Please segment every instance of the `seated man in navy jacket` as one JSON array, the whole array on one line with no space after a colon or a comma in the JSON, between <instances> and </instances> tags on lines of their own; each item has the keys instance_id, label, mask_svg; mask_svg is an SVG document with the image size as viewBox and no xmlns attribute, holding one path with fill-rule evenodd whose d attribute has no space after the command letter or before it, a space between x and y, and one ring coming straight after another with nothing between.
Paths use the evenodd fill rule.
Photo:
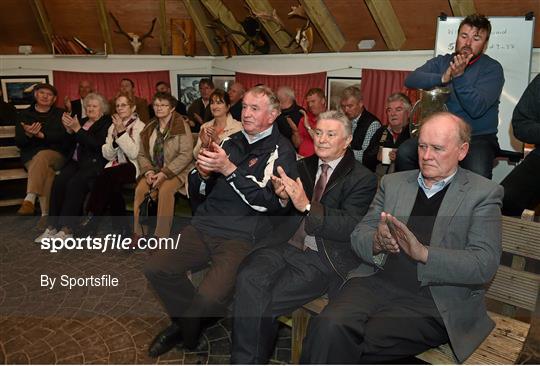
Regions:
<instances>
[{"instance_id":1,"label":"seated man in navy jacket","mask_svg":"<svg viewBox=\"0 0 540 366\"><path fill-rule=\"evenodd\" d=\"M189 175L189 194L196 197L200 204L195 211L191 224L182 229L179 250L163 250L151 256L145 266L145 274L161 300L172 321L171 325L158 334L150 346L149 353L150 357L157 357L182 342L187 349L196 349L201 331L201 318L221 316L234 287L238 266L253 248L255 243L268 236L273 227L269 215L286 213L289 207L283 207L275 194L271 180L272 174L277 174L277 167L281 166L287 174L296 179L297 175L295 151L289 141L272 125L279 112L279 100L268 87L260 86L249 90L244 97L242 116L243 130L225 139L220 147L213 142L209 147L203 147L197 158L196 167ZM209 269L196 291L186 274L187 271L207 265L211 261Z\"/></svg>"},{"instance_id":2,"label":"seated man in navy jacket","mask_svg":"<svg viewBox=\"0 0 540 366\"><path fill-rule=\"evenodd\" d=\"M279 225L271 240L275 245L263 247L253 252L243 263L238 276L235 295L232 346L232 363L245 364L267 363L272 352L277 332L277 318L328 292L330 296L343 284L348 272L359 264L358 257L351 251L350 234L367 210L376 190L377 181L373 173L356 160L349 146L352 139L351 123L342 112L330 111L319 114L314 136L315 155L298 161L299 179L293 180L280 168L278 177L274 177L276 193L284 203L291 201L296 210L294 216L288 217L283 224Z\"/></svg>"}]
</instances>

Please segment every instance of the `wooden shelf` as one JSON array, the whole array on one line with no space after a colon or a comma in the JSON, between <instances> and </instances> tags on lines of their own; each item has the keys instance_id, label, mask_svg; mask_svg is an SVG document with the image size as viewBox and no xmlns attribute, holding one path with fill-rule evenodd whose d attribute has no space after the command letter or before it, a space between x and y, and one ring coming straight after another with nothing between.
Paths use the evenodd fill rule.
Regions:
<instances>
[{"instance_id":1,"label":"wooden shelf","mask_svg":"<svg viewBox=\"0 0 540 366\"><path fill-rule=\"evenodd\" d=\"M0 181L12 180L23 179L27 178L27 173L23 168L19 168L17 169L6 169L0 170Z\"/></svg>"},{"instance_id":2,"label":"wooden shelf","mask_svg":"<svg viewBox=\"0 0 540 366\"><path fill-rule=\"evenodd\" d=\"M11 138L15 137L15 126L0 126L0 138Z\"/></svg>"},{"instance_id":3,"label":"wooden shelf","mask_svg":"<svg viewBox=\"0 0 540 366\"><path fill-rule=\"evenodd\" d=\"M3 146L1 147L0 148L0 159L11 158L15 158L20 157L20 151L18 147L16 146Z\"/></svg>"}]
</instances>

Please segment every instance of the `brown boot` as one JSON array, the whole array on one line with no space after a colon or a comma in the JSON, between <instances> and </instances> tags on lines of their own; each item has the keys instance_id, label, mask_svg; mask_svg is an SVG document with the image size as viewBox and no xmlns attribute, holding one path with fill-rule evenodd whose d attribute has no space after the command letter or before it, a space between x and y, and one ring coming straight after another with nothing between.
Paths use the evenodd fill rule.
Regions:
<instances>
[{"instance_id":1,"label":"brown boot","mask_svg":"<svg viewBox=\"0 0 540 366\"><path fill-rule=\"evenodd\" d=\"M34 215L35 209L35 207L33 203L27 200L24 200L21 205L21 206L17 212L18 215L26 216L30 216Z\"/></svg>"}]
</instances>

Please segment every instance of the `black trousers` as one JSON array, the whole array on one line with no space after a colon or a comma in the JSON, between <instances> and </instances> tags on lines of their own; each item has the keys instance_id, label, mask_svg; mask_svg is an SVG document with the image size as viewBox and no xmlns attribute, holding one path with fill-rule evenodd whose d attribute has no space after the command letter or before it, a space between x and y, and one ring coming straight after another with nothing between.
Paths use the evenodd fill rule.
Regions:
<instances>
[{"instance_id":1,"label":"black trousers","mask_svg":"<svg viewBox=\"0 0 540 366\"><path fill-rule=\"evenodd\" d=\"M421 295L413 295L388 283L377 279L376 275L368 278L354 278L346 282L341 291L317 317L311 319L303 345L301 363L316 364L354 364L387 362L404 358L418 354L428 349L448 342L448 336L442 319L432 299Z\"/></svg>"},{"instance_id":2,"label":"black trousers","mask_svg":"<svg viewBox=\"0 0 540 366\"><path fill-rule=\"evenodd\" d=\"M52 186L51 193L48 224L58 229L64 226L74 228L83 210L83 204L87 194L90 190L97 175L95 169L86 169L80 166L78 162L70 159L55 178Z\"/></svg>"},{"instance_id":3,"label":"black trousers","mask_svg":"<svg viewBox=\"0 0 540 366\"><path fill-rule=\"evenodd\" d=\"M317 253L309 249L304 252L287 243L272 247L259 249L250 254L242 264L237 277L234 301L234 311L231 356L231 364L267 364L273 350L278 328L277 318L282 315L289 314L302 305L326 293L330 285L339 283L339 277L321 261Z\"/></svg>"},{"instance_id":4,"label":"black trousers","mask_svg":"<svg viewBox=\"0 0 540 366\"><path fill-rule=\"evenodd\" d=\"M540 202L540 151L536 151L530 154L518 165L512 171L501 183L504 188L503 215L520 216L524 209L534 209Z\"/></svg>"},{"instance_id":5,"label":"black trousers","mask_svg":"<svg viewBox=\"0 0 540 366\"><path fill-rule=\"evenodd\" d=\"M135 182L136 168L130 161L116 166L104 169L102 173L97 177L94 183L87 206L87 211L95 216L102 216L108 208L114 221L112 225L122 225L121 218L126 216L125 201L122 194L122 187L127 184Z\"/></svg>"}]
</instances>

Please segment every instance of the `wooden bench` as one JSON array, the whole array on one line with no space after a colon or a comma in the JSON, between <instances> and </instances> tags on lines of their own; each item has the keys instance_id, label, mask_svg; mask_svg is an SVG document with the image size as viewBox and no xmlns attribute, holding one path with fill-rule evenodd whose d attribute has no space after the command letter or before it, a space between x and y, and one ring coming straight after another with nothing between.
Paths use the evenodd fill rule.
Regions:
<instances>
[{"instance_id":1,"label":"wooden bench","mask_svg":"<svg viewBox=\"0 0 540 366\"><path fill-rule=\"evenodd\" d=\"M503 251L512 255L512 262L511 266L500 265L495 277L487 292L486 297L492 300L498 312L489 311L490 317L495 321L496 327L480 346L464 363L469 364L515 364L518 359L524 360L524 356L520 354L524 348L540 351L538 340L540 332L536 330L535 323L540 323L537 306L538 302L540 275L528 271L527 264L540 260L540 223L509 217L503 217L502 243ZM321 297L296 310L292 316L292 347L291 360L293 364L297 364L300 358L302 343L305 336L309 319L312 315L320 313L329 302L325 297ZM449 345L444 345L427 351L417 356L421 360L434 364L455 364L455 360ZM520 309L524 309L529 312L533 312L532 324L511 318Z\"/></svg>"},{"instance_id":2,"label":"wooden bench","mask_svg":"<svg viewBox=\"0 0 540 366\"><path fill-rule=\"evenodd\" d=\"M2 163L0 170L0 182L16 180L22 180L27 178L27 173L24 168L20 167L20 168L6 167L6 164ZM12 159L21 157L18 147L13 145L9 145L7 146L0 146L0 159ZM0 126L0 139L13 139L15 136L15 126ZM0 202L0 207L18 205L22 203L24 197L8 198L1 197Z\"/></svg>"}]
</instances>

